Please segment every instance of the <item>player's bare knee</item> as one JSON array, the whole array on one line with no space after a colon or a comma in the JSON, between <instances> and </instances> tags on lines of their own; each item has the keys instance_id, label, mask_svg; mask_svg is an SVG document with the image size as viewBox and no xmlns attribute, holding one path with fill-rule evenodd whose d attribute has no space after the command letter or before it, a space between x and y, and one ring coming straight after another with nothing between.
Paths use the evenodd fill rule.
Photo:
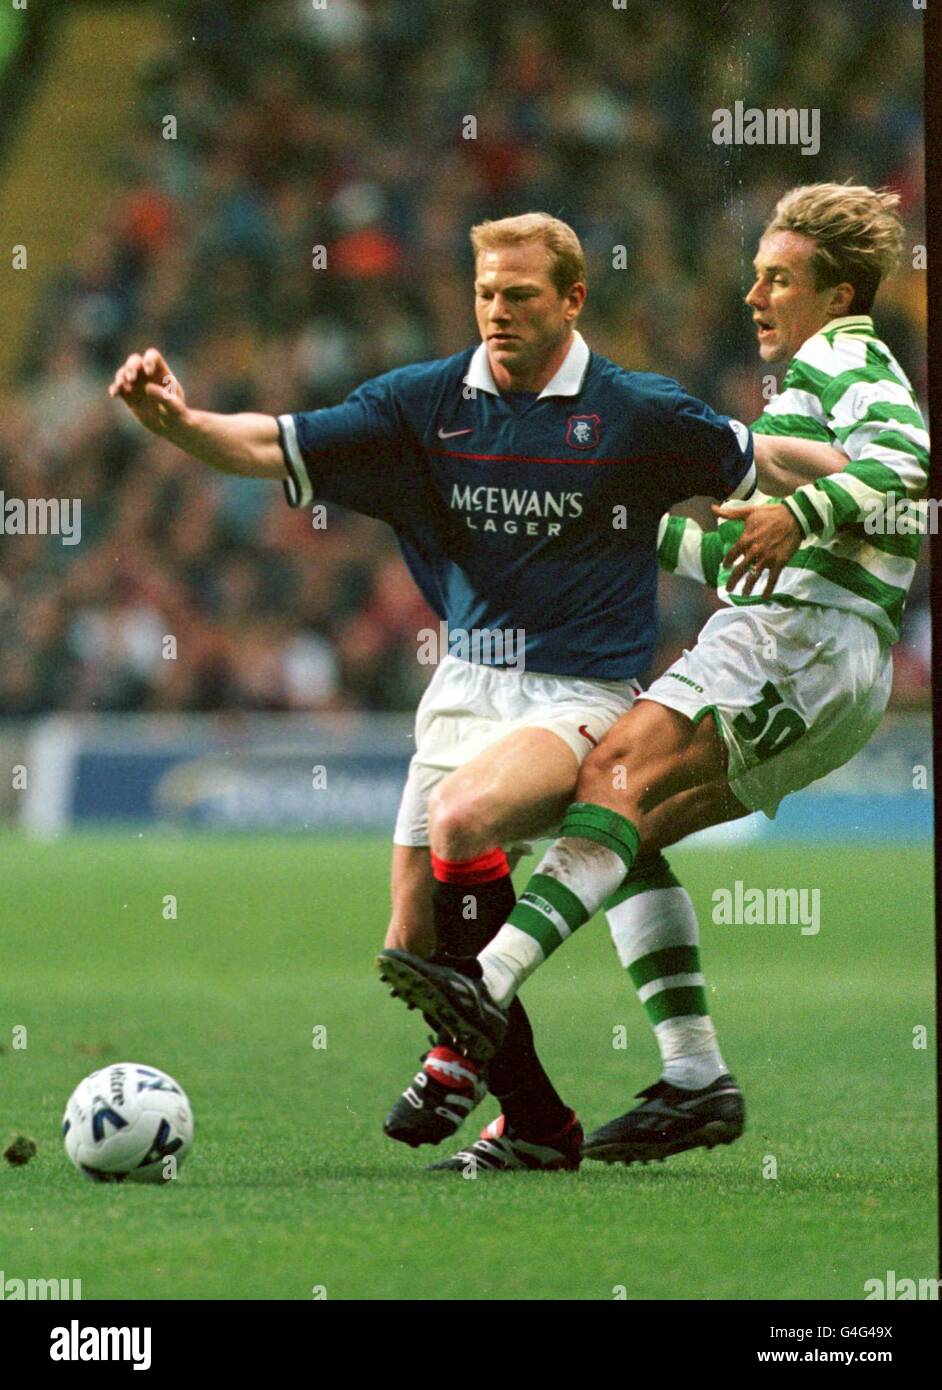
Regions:
<instances>
[{"instance_id":1,"label":"player's bare knee","mask_svg":"<svg viewBox=\"0 0 942 1390\"><path fill-rule=\"evenodd\" d=\"M475 794L472 789L463 788L457 792L442 788L429 800L429 825L431 849L438 857L456 861L470 859L490 848L493 834L490 815L483 799Z\"/></svg>"},{"instance_id":2,"label":"player's bare knee","mask_svg":"<svg viewBox=\"0 0 942 1390\"><path fill-rule=\"evenodd\" d=\"M603 743L583 761L577 785L576 800L614 806L624 801L626 792L631 790L637 780L632 775L634 755L631 749L616 745L608 747Z\"/></svg>"}]
</instances>

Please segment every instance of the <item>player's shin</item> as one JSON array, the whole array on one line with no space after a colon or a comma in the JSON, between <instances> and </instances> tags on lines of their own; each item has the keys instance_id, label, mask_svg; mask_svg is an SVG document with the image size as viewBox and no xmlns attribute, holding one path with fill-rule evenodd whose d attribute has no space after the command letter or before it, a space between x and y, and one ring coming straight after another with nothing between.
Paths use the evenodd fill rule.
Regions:
<instances>
[{"instance_id":1,"label":"player's shin","mask_svg":"<svg viewBox=\"0 0 942 1390\"><path fill-rule=\"evenodd\" d=\"M503 1044L489 1064L487 1075L488 1089L499 1102L509 1127L522 1139L535 1139L556 1133L568 1123L572 1114L555 1089L537 1054L531 1024L521 1001L515 997L510 1006L508 1030Z\"/></svg>"},{"instance_id":2,"label":"player's shin","mask_svg":"<svg viewBox=\"0 0 942 1390\"><path fill-rule=\"evenodd\" d=\"M476 956L489 943L512 912L516 899L506 855L498 848L467 862L446 861L432 854L432 865L436 882L433 897L438 946L432 959L467 973L479 974ZM537 1055L531 1025L521 1002L513 1001L506 1039L487 1069L487 1087L499 1102L509 1125L524 1137L551 1134L567 1123L571 1113L554 1088ZM446 1033L441 1033L438 1041L448 1047L452 1044Z\"/></svg>"},{"instance_id":3,"label":"player's shin","mask_svg":"<svg viewBox=\"0 0 942 1390\"><path fill-rule=\"evenodd\" d=\"M473 961L510 914L516 901L507 857L502 849L496 848L467 861L445 860L432 853L431 859L434 878L433 909L437 945L433 959L452 968L467 968L466 973L477 974Z\"/></svg>"},{"instance_id":4,"label":"player's shin","mask_svg":"<svg viewBox=\"0 0 942 1390\"><path fill-rule=\"evenodd\" d=\"M707 1006L705 980L701 970L698 921L690 896L672 873L665 858L661 854L637 863L606 905L606 915L619 959L629 976L653 1028L663 1063L662 1079L678 1087L695 1090L708 1086L728 1070L719 1051L715 1029Z\"/></svg>"},{"instance_id":5,"label":"player's shin","mask_svg":"<svg viewBox=\"0 0 942 1390\"><path fill-rule=\"evenodd\" d=\"M588 803L571 804L563 821L561 838L547 852L497 937L478 956L486 989L496 1003L507 1008L525 979L556 950L571 933L590 919L623 879L638 854L640 837L632 821L605 807Z\"/></svg>"},{"instance_id":6,"label":"player's shin","mask_svg":"<svg viewBox=\"0 0 942 1390\"><path fill-rule=\"evenodd\" d=\"M435 882L432 895L436 948L431 957L432 961L477 977L480 972L476 957L492 939L513 908L516 898L506 854L499 847L466 861L445 860L432 853L431 860ZM449 1035L427 1018L427 1022L436 1030L438 1046L449 1050L453 1045Z\"/></svg>"}]
</instances>

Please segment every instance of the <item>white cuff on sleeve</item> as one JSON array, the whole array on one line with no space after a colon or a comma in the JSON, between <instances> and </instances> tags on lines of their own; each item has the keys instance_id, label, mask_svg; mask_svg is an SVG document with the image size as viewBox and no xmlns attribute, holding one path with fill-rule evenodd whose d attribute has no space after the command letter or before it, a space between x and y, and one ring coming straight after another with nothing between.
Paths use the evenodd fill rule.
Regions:
<instances>
[{"instance_id":1,"label":"white cuff on sleeve","mask_svg":"<svg viewBox=\"0 0 942 1390\"><path fill-rule=\"evenodd\" d=\"M284 480L283 484L289 506L294 508L307 507L313 502L314 490L308 471L300 452L295 422L293 415L288 414L277 417L282 450L289 476Z\"/></svg>"},{"instance_id":2,"label":"white cuff on sleeve","mask_svg":"<svg viewBox=\"0 0 942 1390\"><path fill-rule=\"evenodd\" d=\"M725 500L729 502L745 500L749 498L756 488L757 476L754 460L743 478L737 487Z\"/></svg>"}]
</instances>

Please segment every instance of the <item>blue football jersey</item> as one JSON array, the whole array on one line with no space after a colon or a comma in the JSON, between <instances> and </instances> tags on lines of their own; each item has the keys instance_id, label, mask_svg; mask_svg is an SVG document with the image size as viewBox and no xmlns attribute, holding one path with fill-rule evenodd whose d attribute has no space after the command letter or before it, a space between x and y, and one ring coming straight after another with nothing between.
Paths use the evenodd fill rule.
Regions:
<instances>
[{"instance_id":1,"label":"blue football jersey","mask_svg":"<svg viewBox=\"0 0 942 1390\"><path fill-rule=\"evenodd\" d=\"M586 678L627 679L642 674L653 658L657 634L657 533L661 515L677 502L700 495L724 499L745 499L755 485L752 436L745 426L713 410L668 377L627 371L588 348L577 332L563 365L540 394L501 393L494 384L484 344L445 359L400 368L364 383L339 406L279 417L289 504L306 507L318 498L385 520L397 534L406 563L428 603L453 633L521 631L525 634L524 662L528 670ZM482 644L483 660L501 649Z\"/></svg>"}]
</instances>

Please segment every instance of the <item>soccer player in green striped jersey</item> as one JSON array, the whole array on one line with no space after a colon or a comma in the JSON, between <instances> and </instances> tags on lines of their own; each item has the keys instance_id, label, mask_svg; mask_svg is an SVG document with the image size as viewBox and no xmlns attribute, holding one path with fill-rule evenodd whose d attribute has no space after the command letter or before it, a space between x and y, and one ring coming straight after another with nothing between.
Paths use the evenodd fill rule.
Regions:
<instances>
[{"instance_id":1,"label":"soccer player in green striped jersey","mask_svg":"<svg viewBox=\"0 0 942 1390\"><path fill-rule=\"evenodd\" d=\"M544 857L504 927L478 957L481 980L457 977L409 958L398 963L397 988L451 1028L462 1045L485 1056L501 1039L506 1009L524 980L609 899L608 916L616 947L655 1029L665 1069L639 1106L588 1138L585 1153L608 1161L658 1157L736 1138L743 1128L742 1096L724 1064L707 1007L693 905L657 851L696 828L760 810L773 818L782 798L844 763L863 746L882 718L892 685L891 653L919 550L919 535L893 523L901 505L917 505L928 489L928 437L910 382L889 349L876 337L870 311L880 280L897 264L902 236L897 195L860 186L820 184L794 189L780 200L758 246L755 283L748 295L763 360L788 363L782 390L753 427L756 433L807 438L838 445L849 458L844 470L819 479L781 501L715 509L724 521L707 535L691 520L664 518L659 555L665 567L715 585L724 606L708 620L695 646L658 679L586 759L560 837Z\"/></svg>"}]
</instances>

